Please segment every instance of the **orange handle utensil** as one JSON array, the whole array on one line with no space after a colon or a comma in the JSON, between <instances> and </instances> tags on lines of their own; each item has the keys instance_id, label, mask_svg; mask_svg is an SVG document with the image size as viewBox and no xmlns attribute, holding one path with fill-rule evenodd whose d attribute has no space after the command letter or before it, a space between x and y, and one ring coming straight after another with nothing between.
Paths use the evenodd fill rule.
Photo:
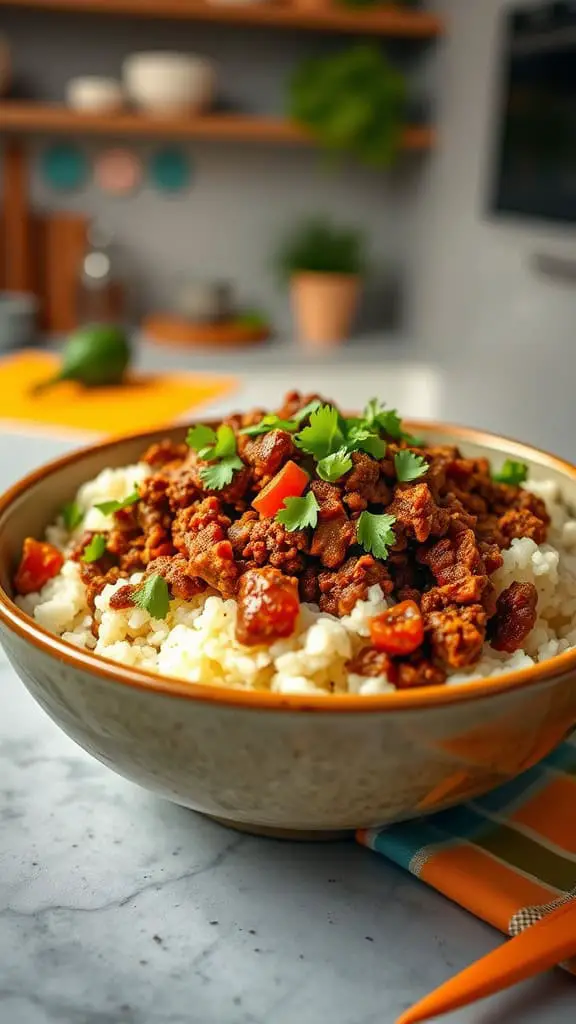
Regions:
<instances>
[{"instance_id":1,"label":"orange handle utensil","mask_svg":"<svg viewBox=\"0 0 576 1024\"><path fill-rule=\"evenodd\" d=\"M576 900L571 900L516 937L475 963L455 977L448 981L398 1018L397 1024L415 1024L450 1012L497 993L515 984L525 980L576 955Z\"/></svg>"}]
</instances>

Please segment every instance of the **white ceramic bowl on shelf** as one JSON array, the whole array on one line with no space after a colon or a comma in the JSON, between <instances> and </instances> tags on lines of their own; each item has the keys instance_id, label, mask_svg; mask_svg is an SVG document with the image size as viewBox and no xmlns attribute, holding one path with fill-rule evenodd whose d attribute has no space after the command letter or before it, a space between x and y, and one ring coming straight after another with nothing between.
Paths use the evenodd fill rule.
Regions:
<instances>
[{"instance_id":1,"label":"white ceramic bowl on shelf","mask_svg":"<svg viewBox=\"0 0 576 1024\"><path fill-rule=\"evenodd\" d=\"M69 107L76 110L91 113L112 113L119 112L124 105L124 94L122 84L118 81L112 78L96 76L82 76L71 79L68 83L66 89L66 99Z\"/></svg>"},{"instance_id":2,"label":"white ceramic bowl on shelf","mask_svg":"<svg viewBox=\"0 0 576 1024\"><path fill-rule=\"evenodd\" d=\"M126 91L133 103L150 114L162 116L174 116L201 112L211 105L215 93L216 75L213 63L207 59L199 56L168 52L143 52L130 55L123 63L123 78Z\"/></svg>"}]
</instances>

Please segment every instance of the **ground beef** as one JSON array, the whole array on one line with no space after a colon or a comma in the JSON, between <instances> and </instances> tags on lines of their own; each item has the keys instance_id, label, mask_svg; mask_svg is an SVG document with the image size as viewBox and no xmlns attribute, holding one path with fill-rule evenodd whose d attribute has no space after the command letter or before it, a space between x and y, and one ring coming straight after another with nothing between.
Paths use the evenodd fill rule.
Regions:
<instances>
[{"instance_id":1,"label":"ground beef","mask_svg":"<svg viewBox=\"0 0 576 1024\"><path fill-rule=\"evenodd\" d=\"M397 661L394 665L393 681L397 689L401 690L440 685L444 684L446 680L446 674L445 670L434 664L425 655L417 653L405 660Z\"/></svg>"},{"instance_id":2,"label":"ground beef","mask_svg":"<svg viewBox=\"0 0 576 1024\"><path fill-rule=\"evenodd\" d=\"M97 563L94 563L90 566L82 565L81 570L81 578L87 588L87 603L92 615L95 610L95 600L102 592L107 585L117 583L119 579L126 578L126 576L119 567L115 566L102 573L98 568Z\"/></svg>"},{"instance_id":3,"label":"ground beef","mask_svg":"<svg viewBox=\"0 0 576 1024\"><path fill-rule=\"evenodd\" d=\"M438 506L434 500L430 490L426 483L418 483L414 485L399 484L395 487L393 500L386 510L387 514L394 516L408 537L414 537L419 543L425 543L431 536L439 537L446 533L449 523L449 513Z\"/></svg>"},{"instance_id":4,"label":"ground beef","mask_svg":"<svg viewBox=\"0 0 576 1024\"><path fill-rule=\"evenodd\" d=\"M319 507L318 519L321 523L335 519L339 519L346 514L342 500L341 490L335 485L325 481L319 480L314 480L311 484L310 488L318 503Z\"/></svg>"},{"instance_id":5,"label":"ground beef","mask_svg":"<svg viewBox=\"0 0 576 1024\"><path fill-rule=\"evenodd\" d=\"M311 555L318 558L323 566L330 569L335 569L342 565L345 560L349 548L356 540L356 527L345 515L340 518L319 524L314 532L310 551Z\"/></svg>"},{"instance_id":6,"label":"ground beef","mask_svg":"<svg viewBox=\"0 0 576 1024\"><path fill-rule=\"evenodd\" d=\"M534 627L537 617L538 594L532 583L513 582L499 597L496 604L496 612L491 625L491 645L495 650L512 653L521 648L525 639Z\"/></svg>"},{"instance_id":7,"label":"ground beef","mask_svg":"<svg viewBox=\"0 0 576 1024\"><path fill-rule=\"evenodd\" d=\"M249 543L253 531L256 525L259 521L258 513L253 510L248 510L242 514L238 520L232 522L228 530L228 538L231 542L234 553L237 558L244 557L243 553Z\"/></svg>"},{"instance_id":8,"label":"ground beef","mask_svg":"<svg viewBox=\"0 0 576 1024\"><path fill-rule=\"evenodd\" d=\"M148 565L147 575L157 574L163 577L168 584L172 597L184 600L190 600L206 589L206 582L198 576L191 573L190 564L184 556L178 555L174 557L158 557Z\"/></svg>"},{"instance_id":9,"label":"ground beef","mask_svg":"<svg viewBox=\"0 0 576 1024\"><path fill-rule=\"evenodd\" d=\"M387 505L391 499L391 489L382 475L379 463L369 455L363 452L353 452L352 456L353 468L344 478L344 501L350 510L354 512L360 512L364 510L370 505Z\"/></svg>"},{"instance_id":10,"label":"ground beef","mask_svg":"<svg viewBox=\"0 0 576 1024\"><path fill-rule=\"evenodd\" d=\"M250 530L249 539L240 554L247 567L252 568L270 565L285 572L289 575L300 574L304 569L306 562L306 552L311 548L307 531L287 531L284 526L270 518L256 521Z\"/></svg>"},{"instance_id":11,"label":"ground beef","mask_svg":"<svg viewBox=\"0 0 576 1024\"><path fill-rule=\"evenodd\" d=\"M499 520L498 525L505 542L505 546L509 546L513 539L526 537L531 539L538 545L545 543L547 536L547 524L527 508L509 509Z\"/></svg>"},{"instance_id":12,"label":"ground beef","mask_svg":"<svg viewBox=\"0 0 576 1024\"><path fill-rule=\"evenodd\" d=\"M126 584L113 593L108 604L111 610L124 610L134 606L134 594L136 593L137 587L132 584Z\"/></svg>"},{"instance_id":13,"label":"ground beef","mask_svg":"<svg viewBox=\"0 0 576 1024\"><path fill-rule=\"evenodd\" d=\"M420 550L418 554L419 561L429 567L447 603L470 604L478 603L489 581L473 530L460 530L455 536L447 537L436 543Z\"/></svg>"},{"instance_id":14,"label":"ground beef","mask_svg":"<svg viewBox=\"0 0 576 1024\"><path fill-rule=\"evenodd\" d=\"M303 395L298 390L294 390L287 393L280 408L278 409L277 414L281 419L289 420L293 418L300 410L314 402L326 404L326 400L314 393Z\"/></svg>"},{"instance_id":15,"label":"ground beef","mask_svg":"<svg viewBox=\"0 0 576 1024\"><path fill-rule=\"evenodd\" d=\"M185 459L190 450L185 443L177 443L167 439L151 445L144 454L141 461L145 462L153 468L158 469L172 463L177 463Z\"/></svg>"},{"instance_id":16,"label":"ground beef","mask_svg":"<svg viewBox=\"0 0 576 1024\"><path fill-rule=\"evenodd\" d=\"M383 677L390 680L394 675L394 667L391 659L387 654L372 647L365 647L347 664L347 668L350 673L365 677L374 678Z\"/></svg>"},{"instance_id":17,"label":"ground beef","mask_svg":"<svg viewBox=\"0 0 576 1024\"><path fill-rule=\"evenodd\" d=\"M298 581L271 567L248 570L241 578L238 590L238 606L236 632L239 642L248 646L267 644L291 636L295 630L300 608L298 592Z\"/></svg>"},{"instance_id":18,"label":"ground beef","mask_svg":"<svg viewBox=\"0 0 576 1024\"><path fill-rule=\"evenodd\" d=\"M214 497L207 497L194 508L183 510L178 514L173 527L173 538L176 549L188 557L188 571L191 576L197 576L216 589L225 597L230 597L235 594L239 571L239 566L234 557L232 546L227 537L227 530L231 523L230 519L222 513L220 501Z\"/></svg>"},{"instance_id":19,"label":"ground beef","mask_svg":"<svg viewBox=\"0 0 576 1024\"><path fill-rule=\"evenodd\" d=\"M482 605L470 605L461 607L453 605L442 610L434 611L425 617L425 630L435 662L452 669L462 669L474 664L480 657L486 634L487 614Z\"/></svg>"},{"instance_id":20,"label":"ground beef","mask_svg":"<svg viewBox=\"0 0 576 1024\"><path fill-rule=\"evenodd\" d=\"M274 430L269 433L252 438L244 436L241 441L239 451L242 458L252 469L253 479L259 488L264 487L279 471L286 462L294 458L296 451L291 433L281 430Z\"/></svg>"},{"instance_id":21,"label":"ground beef","mask_svg":"<svg viewBox=\"0 0 576 1024\"><path fill-rule=\"evenodd\" d=\"M310 565L305 568L299 579L299 589L301 601L312 604L318 604L320 596L320 592L318 578L318 572L315 566Z\"/></svg>"},{"instance_id":22,"label":"ground beef","mask_svg":"<svg viewBox=\"0 0 576 1024\"><path fill-rule=\"evenodd\" d=\"M370 587L378 584L386 595L391 593L393 586L386 566L369 555L364 555L358 558L350 557L341 569L331 572L320 572L318 578L320 594L319 604L321 610L340 617L350 614L358 599L366 599Z\"/></svg>"}]
</instances>

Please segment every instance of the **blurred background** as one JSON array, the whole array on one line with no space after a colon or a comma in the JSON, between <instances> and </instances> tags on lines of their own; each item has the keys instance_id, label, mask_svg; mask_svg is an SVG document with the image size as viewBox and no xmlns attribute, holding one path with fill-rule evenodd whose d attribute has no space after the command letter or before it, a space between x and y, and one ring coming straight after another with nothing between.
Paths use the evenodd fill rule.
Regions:
<instances>
[{"instance_id":1,"label":"blurred background","mask_svg":"<svg viewBox=\"0 0 576 1024\"><path fill-rule=\"evenodd\" d=\"M388 3L360 0L0 0L0 454L13 455L13 432L20 434L19 464L39 460L39 438L52 451L100 433L120 432L242 405L274 403L289 385L322 392L352 408L376 393L406 416L460 421L508 433L571 457L576 416L573 391L576 260L576 2L437 0ZM36 382L62 370L69 381L32 395ZM72 335L76 348L59 363ZM121 356L128 341L130 363Z\"/></svg>"}]
</instances>

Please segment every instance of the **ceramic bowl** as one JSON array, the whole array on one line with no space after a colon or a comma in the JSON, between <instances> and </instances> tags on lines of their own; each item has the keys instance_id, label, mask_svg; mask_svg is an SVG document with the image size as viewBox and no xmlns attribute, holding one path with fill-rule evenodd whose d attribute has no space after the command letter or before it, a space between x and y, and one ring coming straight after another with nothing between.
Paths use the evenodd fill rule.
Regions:
<instances>
[{"instance_id":1,"label":"ceramic bowl","mask_svg":"<svg viewBox=\"0 0 576 1024\"><path fill-rule=\"evenodd\" d=\"M210 106L214 98L216 77L214 66L209 60L198 56L166 52L143 52L131 55L123 63L123 78L127 94L136 105L149 113L162 116L198 113Z\"/></svg>"},{"instance_id":2,"label":"ceramic bowl","mask_svg":"<svg viewBox=\"0 0 576 1024\"><path fill-rule=\"evenodd\" d=\"M124 91L121 83L113 78L94 76L83 76L69 80L66 89L66 99L69 106L76 110L91 113L115 113L122 110L124 103Z\"/></svg>"},{"instance_id":3,"label":"ceramic bowl","mask_svg":"<svg viewBox=\"0 0 576 1024\"><path fill-rule=\"evenodd\" d=\"M256 833L313 839L421 815L478 796L535 764L576 726L576 650L529 669L465 685L437 687L372 696L290 696L192 685L121 666L75 648L43 630L16 607L11 598L11 579L25 535L40 536L64 501L71 499L78 486L106 467L133 463L151 442L165 436L183 438L183 428L116 440L65 456L28 476L0 499L0 637L12 664L36 700L70 737L114 771L169 799L238 828ZM511 456L530 464L534 476L558 481L567 500L576 507L576 468L549 455L496 436L465 429L416 423L410 429L440 443L457 443L469 456Z\"/></svg>"}]
</instances>

